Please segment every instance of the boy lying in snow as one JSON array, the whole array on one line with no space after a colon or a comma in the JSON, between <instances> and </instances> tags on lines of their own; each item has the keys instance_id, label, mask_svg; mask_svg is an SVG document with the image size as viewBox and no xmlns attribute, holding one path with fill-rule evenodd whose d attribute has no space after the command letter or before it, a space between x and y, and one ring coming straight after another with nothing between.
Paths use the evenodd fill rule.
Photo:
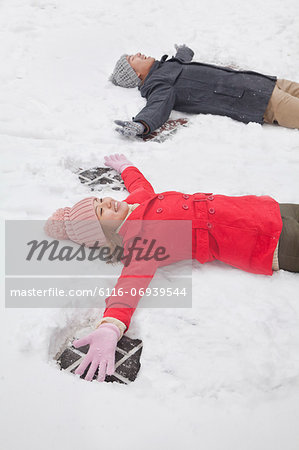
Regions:
<instances>
[{"instance_id":1,"label":"boy lying in snow","mask_svg":"<svg viewBox=\"0 0 299 450\"><path fill-rule=\"evenodd\" d=\"M192 50L184 45L176 46L177 51L175 57L168 59L168 55L164 55L159 61L139 53L132 55L122 55L117 62L110 79L115 85L129 88L138 87L142 96L146 98L148 104L130 121L115 121L120 127L115 130L126 136L147 135L164 124L168 119L172 109L183 112L211 114L227 116L245 123L254 122L261 123L277 123L282 126L292 128L299 128L299 83L294 82L250 71L238 71L231 68L196 62L191 62L194 54Z\"/></svg>"}]
</instances>

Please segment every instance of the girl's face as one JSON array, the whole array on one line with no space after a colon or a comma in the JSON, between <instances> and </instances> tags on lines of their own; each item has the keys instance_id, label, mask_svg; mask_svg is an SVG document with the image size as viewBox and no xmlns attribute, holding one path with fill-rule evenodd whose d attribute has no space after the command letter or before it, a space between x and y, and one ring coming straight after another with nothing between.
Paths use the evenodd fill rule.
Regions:
<instances>
[{"instance_id":1,"label":"girl's face","mask_svg":"<svg viewBox=\"0 0 299 450\"><path fill-rule=\"evenodd\" d=\"M110 197L103 197L105 198L95 199L94 203L95 209L96 214L102 226L104 226L106 230L115 231L120 225L127 215L129 208L127 203L123 201L117 201Z\"/></svg>"}]
</instances>

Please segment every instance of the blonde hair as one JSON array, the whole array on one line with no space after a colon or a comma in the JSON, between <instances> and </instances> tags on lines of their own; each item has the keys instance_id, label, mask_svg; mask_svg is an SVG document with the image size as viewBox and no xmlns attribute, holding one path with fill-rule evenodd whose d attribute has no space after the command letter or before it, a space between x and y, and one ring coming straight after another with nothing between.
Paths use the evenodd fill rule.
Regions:
<instances>
[{"instance_id":1,"label":"blonde hair","mask_svg":"<svg viewBox=\"0 0 299 450\"><path fill-rule=\"evenodd\" d=\"M110 256L109 260L107 260L106 264L115 264L122 260L121 259L123 255L123 242L122 238L117 232L105 229L102 225L103 232L106 238L106 247L110 249Z\"/></svg>"}]
</instances>

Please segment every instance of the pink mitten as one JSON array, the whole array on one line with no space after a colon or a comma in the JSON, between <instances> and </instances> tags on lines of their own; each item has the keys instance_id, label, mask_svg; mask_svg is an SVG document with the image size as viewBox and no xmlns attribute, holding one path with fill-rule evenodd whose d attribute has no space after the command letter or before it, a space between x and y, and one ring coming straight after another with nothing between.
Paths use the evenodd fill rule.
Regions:
<instances>
[{"instance_id":1,"label":"pink mitten","mask_svg":"<svg viewBox=\"0 0 299 450\"><path fill-rule=\"evenodd\" d=\"M76 370L75 373L81 375L84 373L90 363L90 367L86 375L85 380L91 381L98 367L99 367L99 371L97 381L104 381L106 375L113 375L115 368L115 354L117 342L120 335L120 331L118 327L111 323L103 323L96 330L85 337L77 340L73 342L73 346L77 348L89 344L89 349L87 355Z\"/></svg>"},{"instance_id":2,"label":"pink mitten","mask_svg":"<svg viewBox=\"0 0 299 450\"><path fill-rule=\"evenodd\" d=\"M118 172L121 173L126 168L130 166L134 166L134 164L126 158L126 156L122 154L112 154L114 155L106 156L104 157L105 161L105 165L114 169Z\"/></svg>"}]
</instances>

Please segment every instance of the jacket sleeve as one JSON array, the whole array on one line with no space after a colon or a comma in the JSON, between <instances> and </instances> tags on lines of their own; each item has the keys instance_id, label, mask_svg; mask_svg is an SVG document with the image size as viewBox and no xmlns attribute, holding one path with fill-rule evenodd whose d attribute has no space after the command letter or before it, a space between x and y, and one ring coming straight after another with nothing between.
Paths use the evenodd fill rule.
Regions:
<instances>
[{"instance_id":1,"label":"jacket sleeve","mask_svg":"<svg viewBox=\"0 0 299 450\"><path fill-rule=\"evenodd\" d=\"M106 300L106 308L103 315L103 318L108 317L117 319L123 323L128 330L130 324L131 318L140 300L144 294L154 275L157 268L156 264L153 262L149 262L131 261L129 265L124 267L120 276L114 288L112 289L111 294Z\"/></svg>"},{"instance_id":2,"label":"jacket sleeve","mask_svg":"<svg viewBox=\"0 0 299 450\"><path fill-rule=\"evenodd\" d=\"M132 119L136 122L140 122L144 124L146 128L143 134L144 136L152 132L161 126L167 121L174 106L175 102L175 94L174 90L172 86L164 83L160 83L162 84L157 85L152 92L148 97L146 106L139 112L137 116Z\"/></svg>"},{"instance_id":3,"label":"jacket sleeve","mask_svg":"<svg viewBox=\"0 0 299 450\"><path fill-rule=\"evenodd\" d=\"M192 61L194 54L193 50L185 45L182 45L178 47L177 52L175 56L175 58L181 60L179 61L185 62L187 63Z\"/></svg>"},{"instance_id":4,"label":"jacket sleeve","mask_svg":"<svg viewBox=\"0 0 299 450\"><path fill-rule=\"evenodd\" d=\"M122 178L129 193L131 193L137 189L142 188L151 193L155 193L153 188L143 175L137 168L133 166L128 166L121 174Z\"/></svg>"}]
</instances>

